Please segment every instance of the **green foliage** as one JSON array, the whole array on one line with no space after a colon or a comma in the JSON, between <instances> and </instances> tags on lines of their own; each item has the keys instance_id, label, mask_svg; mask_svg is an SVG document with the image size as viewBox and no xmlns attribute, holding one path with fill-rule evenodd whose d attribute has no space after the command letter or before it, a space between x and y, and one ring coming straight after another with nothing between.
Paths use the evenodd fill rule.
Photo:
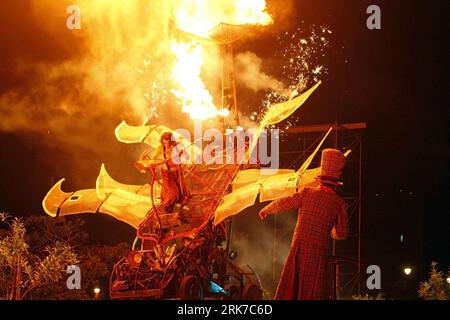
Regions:
<instances>
[{"instance_id":1,"label":"green foliage","mask_svg":"<svg viewBox=\"0 0 450 320\"><path fill-rule=\"evenodd\" d=\"M431 264L431 270L429 274L430 275L428 281L422 282L420 285L418 292L420 298L427 300L450 300L450 283L447 282L447 279L450 278L450 268L446 276L442 271L439 271L437 267L439 263L433 262Z\"/></svg>"},{"instance_id":2,"label":"green foliage","mask_svg":"<svg viewBox=\"0 0 450 320\"><path fill-rule=\"evenodd\" d=\"M78 218L52 218L44 216L32 216L25 219L30 246L36 249L36 254L40 254L41 249L56 241L61 241L71 246L77 254L81 271L81 290L68 290L65 281L61 281L39 289L34 291L30 299L67 299L76 300L93 298L93 288L103 282L102 290L105 292L108 290L109 276L115 263L128 253L130 244L122 243L106 246L97 246L90 243L89 235L83 230L84 221Z\"/></svg>"},{"instance_id":3,"label":"green foliage","mask_svg":"<svg viewBox=\"0 0 450 320\"><path fill-rule=\"evenodd\" d=\"M382 293L378 293L377 296L373 297L368 295L369 294L363 295L358 295L360 296L354 295L352 297L352 299L355 300L386 300L386 298L384 294Z\"/></svg>"},{"instance_id":4,"label":"green foliage","mask_svg":"<svg viewBox=\"0 0 450 320\"><path fill-rule=\"evenodd\" d=\"M121 243L113 246L93 246L85 245L78 248L77 253L79 260L78 266L81 268L81 290L68 290L65 281L53 283L50 285L35 291L31 297L32 299L61 300L85 300L93 298L93 288L103 281L102 291L106 292L108 288L107 286L109 278L113 265L129 251L129 244Z\"/></svg>"},{"instance_id":5,"label":"green foliage","mask_svg":"<svg viewBox=\"0 0 450 320\"><path fill-rule=\"evenodd\" d=\"M73 219L69 220L64 218L50 218L46 216L31 216L26 218L24 222L27 233L27 239L30 245L31 250L38 254L43 251L46 247L59 241L69 245L73 248L77 248L86 244L88 240L88 234L84 232L82 228L85 223L80 219Z\"/></svg>"},{"instance_id":6,"label":"green foliage","mask_svg":"<svg viewBox=\"0 0 450 320\"><path fill-rule=\"evenodd\" d=\"M4 223L9 227L7 232L0 231L0 299L5 298L9 299L16 298L56 300L63 299L93 299L93 288L103 282L102 291L107 292L108 279L114 264L129 252L129 244L124 243L108 246L98 246L90 245L88 235L83 229L84 221L78 218L52 218L44 216L30 216L23 220L13 219L4 213L0 213L0 223ZM67 276L66 269L69 264L77 264L81 270L81 290L68 290L66 283ZM21 275L20 298L12 293L18 290L11 290L15 277L14 270L21 269ZM16 265L20 256L20 268Z\"/></svg>"},{"instance_id":7,"label":"green foliage","mask_svg":"<svg viewBox=\"0 0 450 320\"><path fill-rule=\"evenodd\" d=\"M0 239L0 291L3 298L20 300L28 297L33 290L61 280L66 271L67 265L78 263L77 257L69 245L56 241L53 246L46 246L42 256L32 254L26 238L26 229L23 221L16 218L12 219L5 213L0 213L0 222L7 224L8 228L7 234Z\"/></svg>"}]
</instances>

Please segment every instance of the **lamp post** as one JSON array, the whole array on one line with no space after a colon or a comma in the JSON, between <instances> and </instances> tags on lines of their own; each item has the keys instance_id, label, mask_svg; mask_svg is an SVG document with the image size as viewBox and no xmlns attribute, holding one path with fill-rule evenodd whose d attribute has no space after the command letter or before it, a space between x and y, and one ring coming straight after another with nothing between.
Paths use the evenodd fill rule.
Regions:
<instances>
[{"instance_id":1,"label":"lamp post","mask_svg":"<svg viewBox=\"0 0 450 320\"><path fill-rule=\"evenodd\" d=\"M102 290L98 287L96 287L92 290L94 291L94 296L95 294L94 298L95 300L99 300L100 295L101 291Z\"/></svg>"},{"instance_id":2,"label":"lamp post","mask_svg":"<svg viewBox=\"0 0 450 320\"><path fill-rule=\"evenodd\" d=\"M405 266L403 269L403 272L405 276L404 283L404 294L406 300L408 297L408 279L412 273L413 269L409 266Z\"/></svg>"},{"instance_id":3,"label":"lamp post","mask_svg":"<svg viewBox=\"0 0 450 320\"><path fill-rule=\"evenodd\" d=\"M403 270L406 276L409 276L412 272L412 268L410 267L405 267Z\"/></svg>"}]
</instances>

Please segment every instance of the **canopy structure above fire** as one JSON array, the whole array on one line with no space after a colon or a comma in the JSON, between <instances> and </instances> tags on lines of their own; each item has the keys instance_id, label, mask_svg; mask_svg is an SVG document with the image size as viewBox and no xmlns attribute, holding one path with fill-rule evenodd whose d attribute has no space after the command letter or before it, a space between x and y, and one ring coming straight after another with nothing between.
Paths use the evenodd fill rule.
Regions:
<instances>
[{"instance_id":1,"label":"canopy structure above fire","mask_svg":"<svg viewBox=\"0 0 450 320\"><path fill-rule=\"evenodd\" d=\"M237 42L251 32L256 26L249 24L240 25L236 25L224 23L221 23L209 31L208 35L210 39L212 39L218 44L224 45L228 45Z\"/></svg>"}]
</instances>

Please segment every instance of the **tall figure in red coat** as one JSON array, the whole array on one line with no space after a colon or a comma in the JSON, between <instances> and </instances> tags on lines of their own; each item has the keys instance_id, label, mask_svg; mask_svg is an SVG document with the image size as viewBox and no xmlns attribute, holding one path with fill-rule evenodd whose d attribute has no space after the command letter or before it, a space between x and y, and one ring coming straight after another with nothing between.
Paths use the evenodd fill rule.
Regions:
<instances>
[{"instance_id":1,"label":"tall figure in red coat","mask_svg":"<svg viewBox=\"0 0 450 320\"><path fill-rule=\"evenodd\" d=\"M306 188L292 196L274 201L259 212L261 219L265 219L268 215L290 210L298 209L298 219L294 233L291 247L277 290L275 300L326 300L331 298L331 286L333 277L332 258L330 243L330 237L337 240L345 240L349 232L346 202L336 194L336 187L343 184L339 181L346 159L340 151L333 149L325 149L322 154L321 165L321 174L318 178L321 186L314 188Z\"/></svg>"}]
</instances>

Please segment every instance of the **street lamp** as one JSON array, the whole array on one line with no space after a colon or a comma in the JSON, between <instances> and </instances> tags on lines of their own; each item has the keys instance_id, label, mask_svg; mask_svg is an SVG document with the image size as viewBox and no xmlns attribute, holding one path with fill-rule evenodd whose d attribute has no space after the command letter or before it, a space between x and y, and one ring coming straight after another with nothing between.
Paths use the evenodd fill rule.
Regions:
<instances>
[{"instance_id":1,"label":"street lamp","mask_svg":"<svg viewBox=\"0 0 450 320\"><path fill-rule=\"evenodd\" d=\"M93 291L94 291L95 297L95 299L98 299L100 294L101 290L99 287L95 287Z\"/></svg>"},{"instance_id":2,"label":"street lamp","mask_svg":"<svg viewBox=\"0 0 450 320\"><path fill-rule=\"evenodd\" d=\"M408 276L412 273L412 268L408 267L405 267L403 271L404 271L405 275Z\"/></svg>"},{"instance_id":3,"label":"street lamp","mask_svg":"<svg viewBox=\"0 0 450 320\"><path fill-rule=\"evenodd\" d=\"M403 281L404 285L403 292L405 300L406 299L408 299L409 295L409 281L408 279L412 272L413 271L411 267L407 266L406 265L403 269L403 271L406 276Z\"/></svg>"},{"instance_id":4,"label":"street lamp","mask_svg":"<svg viewBox=\"0 0 450 320\"><path fill-rule=\"evenodd\" d=\"M448 281L446 282L450 284L450 276L448 277L447 277L446 281Z\"/></svg>"}]
</instances>

